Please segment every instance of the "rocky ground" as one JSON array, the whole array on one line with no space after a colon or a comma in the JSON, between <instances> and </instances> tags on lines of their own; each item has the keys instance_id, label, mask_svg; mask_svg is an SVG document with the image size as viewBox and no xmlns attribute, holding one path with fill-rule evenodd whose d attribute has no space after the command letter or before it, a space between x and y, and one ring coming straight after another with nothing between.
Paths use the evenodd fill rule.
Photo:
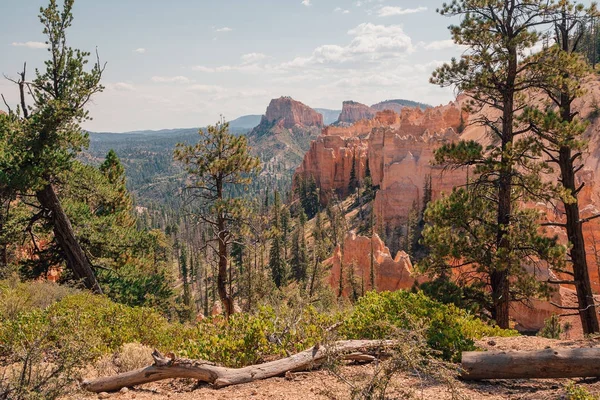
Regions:
<instances>
[{"instance_id":1,"label":"rocky ground","mask_svg":"<svg viewBox=\"0 0 600 400\"><path fill-rule=\"evenodd\" d=\"M372 365L344 366L335 374L328 370L290 374L286 377L275 378L217 390L205 385L198 386L194 381L174 380L150 384L118 393L103 395L91 394L79 392L63 400L109 398L116 400L160 400L167 399L180 400L213 399L217 400L252 399L274 400L351 399L353 388L360 388L369 382L376 367ZM409 374L403 374L393 378L387 393L389 399L415 398L420 399L447 399L460 398L477 400L478 399L566 399L565 386L574 381L580 386L585 387L591 394L600 395L600 380L579 380L563 379L541 380L501 380L470 383L458 381L453 381L455 388L454 396L446 385L425 380ZM479 341L476 345L487 350L533 350L551 347L593 347L600 346L600 340L554 340L526 336L509 338L489 338Z\"/></svg>"}]
</instances>

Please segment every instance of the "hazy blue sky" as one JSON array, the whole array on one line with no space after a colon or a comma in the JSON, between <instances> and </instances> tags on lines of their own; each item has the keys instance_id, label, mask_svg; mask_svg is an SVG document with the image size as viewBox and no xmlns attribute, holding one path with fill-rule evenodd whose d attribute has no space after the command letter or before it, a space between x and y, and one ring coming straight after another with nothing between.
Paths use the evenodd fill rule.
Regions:
<instances>
[{"instance_id":1,"label":"hazy blue sky","mask_svg":"<svg viewBox=\"0 0 600 400\"><path fill-rule=\"evenodd\" d=\"M222 112L229 120L245 114L263 114L271 98L288 95L313 107L340 108L343 100L353 100L369 104L392 98L402 98L435 104L449 102L453 91L429 85L428 79L435 66L461 53L452 43L447 28L451 21L435 13L442 0L181 0L76 0L74 25L68 35L72 46L92 51L97 47L102 60L108 63L103 81L106 91L98 95L90 109L94 120L86 124L86 128L96 131L121 131L201 126L217 121ZM25 60L33 67L40 65L47 53L43 46L44 39L37 15L45 0L0 0L0 73L14 76ZM16 100L15 87L1 79L0 91L12 101Z\"/></svg>"}]
</instances>

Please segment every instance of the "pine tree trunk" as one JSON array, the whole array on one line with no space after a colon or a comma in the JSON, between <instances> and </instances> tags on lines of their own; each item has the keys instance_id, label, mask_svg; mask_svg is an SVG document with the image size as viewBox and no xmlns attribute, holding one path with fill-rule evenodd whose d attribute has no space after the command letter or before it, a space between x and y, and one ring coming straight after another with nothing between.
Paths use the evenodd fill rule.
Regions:
<instances>
[{"instance_id":1,"label":"pine tree trunk","mask_svg":"<svg viewBox=\"0 0 600 400\"><path fill-rule=\"evenodd\" d=\"M570 253L579 308L579 312L584 334L596 333L600 331L593 294L590 282L582 224L580 221L580 217L575 184L575 176L571 150L569 147L562 147L559 153L559 159L561 170L561 180L564 187L572 193L575 198L574 203L564 203L566 218L566 228L569 242L572 246Z\"/></svg>"},{"instance_id":2,"label":"pine tree trunk","mask_svg":"<svg viewBox=\"0 0 600 400\"><path fill-rule=\"evenodd\" d=\"M82 280L86 288L92 290L93 292L101 294L102 292L93 270L92 266L75 236L70 220L64 211L52 185L49 184L35 194L42 207L49 211L55 238L61 249L66 259L67 266L74 274L76 278Z\"/></svg>"},{"instance_id":3,"label":"pine tree trunk","mask_svg":"<svg viewBox=\"0 0 600 400\"><path fill-rule=\"evenodd\" d=\"M502 152L500 164L498 187L498 200L497 219L498 229L496 243L498 252L510 253L510 244L507 236L512 210L512 180L513 168L511 156L507 152L513 143L514 133L513 127L514 119L514 83L516 78L517 60L516 49L512 49L513 57L509 62L507 74L507 89L503 97L502 135L501 139ZM505 329L509 328L509 313L510 299L509 282L510 260L501 261L501 265L495 266L491 274L492 297L495 319L498 326Z\"/></svg>"},{"instance_id":4,"label":"pine tree trunk","mask_svg":"<svg viewBox=\"0 0 600 400\"><path fill-rule=\"evenodd\" d=\"M227 249L225 226L224 218L221 216L218 217L218 227L219 231L218 238L218 246L219 258L218 269L217 286L220 299L223 305L226 316L228 317L233 314L233 300L227 289L227 281L228 275L227 266L228 262L227 255L228 254Z\"/></svg>"}]
</instances>

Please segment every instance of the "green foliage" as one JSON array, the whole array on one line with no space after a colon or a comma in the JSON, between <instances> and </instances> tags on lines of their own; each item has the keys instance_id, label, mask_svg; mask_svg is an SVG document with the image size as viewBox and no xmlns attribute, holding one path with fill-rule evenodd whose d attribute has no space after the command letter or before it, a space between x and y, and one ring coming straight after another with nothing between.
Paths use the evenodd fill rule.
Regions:
<instances>
[{"instance_id":1,"label":"green foliage","mask_svg":"<svg viewBox=\"0 0 600 400\"><path fill-rule=\"evenodd\" d=\"M566 400L596 400L600 399L600 397L596 396L591 393L584 387L578 385L574 382L570 382L565 388L566 394L567 395Z\"/></svg>"},{"instance_id":2,"label":"green foliage","mask_svg":"<svg viewBox=\"0 0 600 400\"><path fill-rule=\"evenodd\" d=\"M319 192L315 181L312 175L308 178L296 174L295 187L295 192L299 199L301 207L309 220L313 218L320 210L320 205Z\"/></svg>"},{"instance_id":3,"label":"green foliage","mask_svg":"<svg viewBox=\"0 0 600 400\"><path fill-rule=\"evenodd\" d=\"M103 68L98 61L92 67L90 71L85 71L90 53L68 47L66 33L72 24L73 18L72 11L74 0L65 0L63 10L58 9L57 0L51 0L48 7L40 9L40 21L44 27L43 33L48 36L50 59L44 62L45 70L36 70L35 78L28 85L33 103L32 107L17 108L16 113L20 118L11 128L14 157L9 165L2 165L1 169L5 171L12 187L23 192L40 189L45 185L55 180L57 176L69 170L78 153L88 145L88 136L81 131L80 124L90 118L84 107L92 96L105 88L100 84ZM25 80L25 70L20 79Z\"/></svg>"},{"instance_id":4,"label":"green foliage","mask_svg":"<svg viewBox=\"0 0 600 400\"><path fill-rule=\"evenodd\" d=\"M486 301L477 296L485 296L485 292L478 287L467 286L463 287L450 280L445 275L441 275L432 280L418 285L415 281L415 285L412 289L413 292L422 291L427 297L445 304L452 304L459 308L464 309L471 313L478 314L482 306L480 305Z\"/></svg>"},{"instance_id":5,"label":"green foliage","mask_svg":"<svg viewBox=\"0 0 600 400\"><path fill-rule=\"evenodd\" d=\"M306 231L305 233L306 216L301 209L297 226L292 239L291 256L290 264L293 277L299 282L305 282L307 278L309 266L309 259L306 241Z\"/></svg>"},{"instance_id":6,"label":"green foliage","mask_svg":"<svg viewBox=\"0 0 600 400\"><path fill-rule=\"evenodd\" d=\"M286 258L284 252L284 242L285 238L281 219L282 211L282 207L278 191L274 194L274 203L272 209L272 225L270 233L271 239L271 244L269 254L269 266L271 270L272 278L277 288L279 288L287 283L288 275Z\"/></svg>"},{"instance_id":7,"label":"green foliage","mask_svg":"<svg viewBox=\"0 0 600 400\"><path fill-rule=\"evenodd\" d=\"M561 265L565 249L557 243L557 238L541 234L538 227L539 214L534 210L514 210L510 229L505 233L504 238L511 245L508 251L497 246L497 237L501 228L496 222L492 189L487 191L472 184L469 189L463 188L454 189L451 194L431 203L425 214L426 225L423 232L423 243L429 250L429 255L418 263L418 268L433 277L448 274L450 269L454 269L459 276L458 283L469 292L471 298L480 301L483 308L489 310L493 317L494 304L487 295L490 278L496 270L504 270L513 278L511 292L512 299L528 298L533 296L542 297L547 295L547 286L539 282L525 270L522 261L538 257L547 261L552 265ZM461 276L468 277L470 271L476 271L481 278L463 280Z\"/></svg>"},{"instance_id":8,"label":"green foliage","mask_svg":"<svg viewBox=\"0 0 600 400\"><path fill-rule=\"evenodd\" d=\"M560 339L561 334L562 332L562 328L560 324L560 319L558 315L554 314L549 318L544 321L544 327L539 331L537 335L543 337L551 339Z\"/></svg>"},{"instance_id":9,"label":"green foliage","mask_svg":"<svg viewBox=\"0 0 600 400\"><path fill-rule=\"evenodd\" d=\"M460 357L461 352L475 349L473 340L486 336L514 336L516 332L497 328L489 326L462 310L452 305L445 305L430 299L421 293L412 293L404 291L378 293L372 291L361 297L351 312L344 320L344 324L340 329L340 334L350 339L364 338L369 339L383 339L389 336L395 329L410 330L416 330L421 326L425 326L427 343L432 348L441 352L444 359L457 361Z\"/></svg>"}]
</instances>

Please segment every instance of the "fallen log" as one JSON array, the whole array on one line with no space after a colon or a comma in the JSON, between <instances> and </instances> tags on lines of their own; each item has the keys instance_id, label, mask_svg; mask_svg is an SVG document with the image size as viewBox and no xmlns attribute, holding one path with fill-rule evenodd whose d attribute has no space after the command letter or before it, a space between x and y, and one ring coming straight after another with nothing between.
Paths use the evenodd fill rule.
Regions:
<instances>
[{"instance_id":1,"label":"fallen log","mask_svg":"<svg viewBox=\"0 0 600 400\"><path fill-rule=\"evenodd\" d=\"M600 377L600 348L558 348L535 351L499 351L477 352L463 352L461 366L463 371L461 377L467 380L502 379L557 378Z\"/></svg>"},{"instance_id":2,"label":"fallen log","mask_svg":"<svg viewBox=\"0 0 600 400\"><path fill-rule=\"evenodd\" d=\"M339 356L349 360L369 362L374 360L373 350L392 346L395 341L367 340L348 340L335 342L331 345L317 345L312 348L286 358L265 363L241 368L230 368L222 367L206 361L182 359L174 357L166 357L155 350L153 354L154 364L144 368L112 376L83 381L82 388L95 393L117 391L123 388L166 379L179 378L193 379L211 384L216 388L220 388L283 375L287 372L295 372L310 369L320 364L329 356Z\"/></svg>"}]
</instances>

